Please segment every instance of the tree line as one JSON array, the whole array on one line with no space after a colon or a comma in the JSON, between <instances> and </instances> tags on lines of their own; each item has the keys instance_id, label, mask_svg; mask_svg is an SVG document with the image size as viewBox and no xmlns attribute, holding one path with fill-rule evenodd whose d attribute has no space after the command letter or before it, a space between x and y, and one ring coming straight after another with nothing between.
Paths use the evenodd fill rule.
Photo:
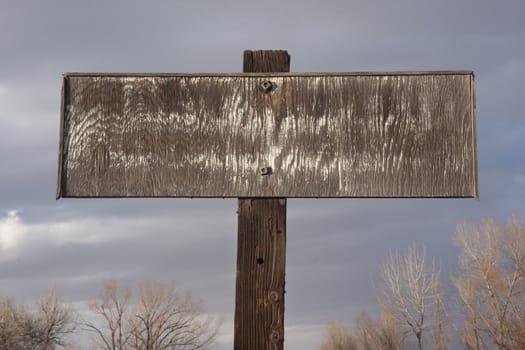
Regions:
<instances>
[{"instance_id":1,"label":"tree line","mask_svg":"<svg viewBox=\"0 0 525 350\"><path fill-rule=\"evenodd\" d=\"M455 242L459 250L457 271L449 280L454 287L454 292L445 293L441 285L444 280L438 264L434 260L428 261L424 247L419 248L414 244L410 246L405 254L392 254L385 259L381 267L381 283L377 288L378 300L382 310L380 317L374 319L365 312L361 313L350 326L334 321L329 324L320 350L387 350L424 349L439 350L463 348L469 350L514 350L525 349L525 220L513 216L502 224L489 217L478 224L462 223L456 227Z\"/></svg>"},{"instance_id":2,"label":"tree line","mask_svg":"<svg viewBox=\"0 0 525 350\"><path fill-rule=\"evenodd\" d=\"M129 288L120 288L113 279L104 282L100 299L89 304L90 316L84 319L70 305L60 301L53 289L48 290L32 305L19 305L11 298L0 298L0 350L53 350L57 349L150 350L203 350L209 348L216 337L221 321L204 315L202 303L194 299L189 293L181 294L173 284L165 284L154 282L143 283L135 292ZM89 336L89 344L79 344L74 342L81 333Z\"/></svg>"},{"instance_id":3,"label":"tree line","mask_svg":"<svg viewBox=\"0 0 525 350\"><path fill-rule=\"evenodd\" d=\"M436 260L428 261L425 249L412 244L405 254L393 253L386 258L381 267L381 283L377 287L377 293L382 312L376 319L363 311L350 326L335 321L330 323L320 350L403 350L420 349L441 350L462 348L469 350L512 350L525 349L525 220L513 216L503 223L488 218L477 224L464 223L457 226L455 238L459 251L457 272L448 279L455 288L455 293L445 293L442 284L444 280ZM110 280L103 283L100 298L88 305L91 315L88 319L83 318L68 304L61 301L52 289L47 290L33 305L18 305L12 298L0 297L0 350L53 350L57 349L150 350L203 350L210 347L217 335L221 321L204 315L203 305L189 294L182 294L171 284L148 282L134 289L119 287L115 281ZM89 334L89 344L74 344L79 333Z\"/></svg>"}]
</instances>

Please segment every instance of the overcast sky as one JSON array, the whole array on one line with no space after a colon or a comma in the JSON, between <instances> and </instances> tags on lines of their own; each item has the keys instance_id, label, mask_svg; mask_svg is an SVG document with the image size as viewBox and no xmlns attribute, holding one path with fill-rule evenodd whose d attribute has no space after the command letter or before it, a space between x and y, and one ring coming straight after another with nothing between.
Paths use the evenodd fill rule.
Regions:
<instances>
[{"instance_id":1,"label":"overcast sky","mask_svg":"<svg viewBox=\"0 0 525 350\"><path fill-rule=\"evenodd\" d=\"M456 224L463 220L475 222L488 215L503 220L513 213L524 216L525 180L525 98L523 86L525 79L525 2L521 0L457 0L307 1L303 0L231 1L50 1L0 0L0 283L0 295L11 295L22 301L30 300L52 282L63 299L82 305L97 296L103 278L116 277L121 284L131 286L147 280L171 281L205 301L208 312L225 318L216 349L231 349L235 288L236 228L236 199L227 199L55 200L58 145L61 73L68 72L241 72L244 49L285 49L292 55L291 70L297 72L329 72L419 70L474 70L476 77L477 99L477 131L480 199L403 200L359 199L319 200L288 200L285 348L291 350L317 349L328 320L350 322L362 309L374 314L378 313L372 283L377 280L380 262L390 251L404 251L412 241L427 247L428 254L441 260L445 274L453 271L458 256L452 238Z\"/></svg>"}]
</instances>

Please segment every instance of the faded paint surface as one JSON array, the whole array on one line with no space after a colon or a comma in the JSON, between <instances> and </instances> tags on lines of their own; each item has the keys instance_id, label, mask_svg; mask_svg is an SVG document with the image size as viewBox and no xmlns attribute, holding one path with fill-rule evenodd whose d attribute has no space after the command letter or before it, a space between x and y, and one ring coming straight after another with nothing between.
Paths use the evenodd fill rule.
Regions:
<instances>
[{"instance_id":1,"label":"faded paint surface","mask_svg":"<svg viewBox=\"0 0 525 350\"><path fill-rule=\"evenodd\" d=\"M425 73L339 74L302 74L176 75L94 75L71 74L64 77L63 117L58 196L69 197L390 197L477 197L473 78L470 72ZM261 85L269 80L278 87L272 92L265 92ZM272 167L272 174L264 176L260 174L260 167Z\"/></svg>"}]
</instances>

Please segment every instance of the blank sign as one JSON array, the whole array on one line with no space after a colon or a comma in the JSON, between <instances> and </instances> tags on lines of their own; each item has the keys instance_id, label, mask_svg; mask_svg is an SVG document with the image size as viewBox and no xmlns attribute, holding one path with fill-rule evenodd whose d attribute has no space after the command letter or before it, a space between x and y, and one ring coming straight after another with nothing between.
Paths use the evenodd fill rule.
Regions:
<instances>
[{"instance_id":1,"label":"blank sign","mask_svg":"<svg viewBox=\"0 0 525 350\"><path fill-rule=\"evenodd\" d=\"M474 81L472 72L404 72L400 73L262 74L93 74L73 73L64 75L57 197L387 197L477 197L477 176L475 126Z\"/></svg>"}]
</instances>

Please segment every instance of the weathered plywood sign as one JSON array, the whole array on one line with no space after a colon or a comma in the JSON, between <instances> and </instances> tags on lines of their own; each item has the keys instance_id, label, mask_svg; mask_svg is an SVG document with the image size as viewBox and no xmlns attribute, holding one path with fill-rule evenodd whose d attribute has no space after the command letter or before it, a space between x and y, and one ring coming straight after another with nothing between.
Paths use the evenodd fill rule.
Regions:
<instances>
[{"instance_id":1,"label":"weathered plywood sign","mask_svg":"<svg viewBox=\"0 0 525 350\"><path fill-rule=\"evenodd\" d=\"M473 74L469 72L408 72L403 73L269 74L191 75L169 74L146 75L96 74L66 74L64 78L61 143L57 197L477 197L474 86Z\"/></svg>"}]
</instances>

